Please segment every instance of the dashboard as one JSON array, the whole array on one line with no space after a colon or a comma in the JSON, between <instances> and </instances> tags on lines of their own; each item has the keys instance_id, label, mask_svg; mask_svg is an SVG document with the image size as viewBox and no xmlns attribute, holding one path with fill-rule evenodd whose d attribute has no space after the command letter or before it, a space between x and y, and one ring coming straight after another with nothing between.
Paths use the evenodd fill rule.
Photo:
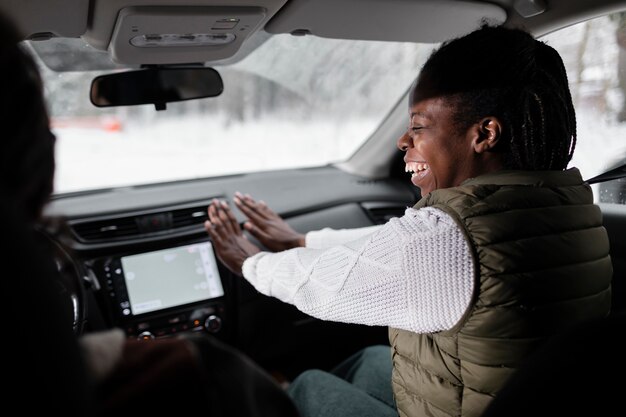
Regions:
<instances>
[{"instance_id":1,"label":"dashboard","mask_svg":"<svg viewBox=\"0 0 626 417\"><path fill-rule=\"evenodd\" d=\"M239 349L268 370L279 369L289 377L311 368L328 369L366 345L388 343L386 328L327 322L310 317L291 306L259 293L241 277L234 275L219 262L203 226L207 206L214 197L230 201L236 191L247 193L266 202L296 230L303 233L327 227L338 229L361 227L384 223L394 216L401 216L419 197L403 178L372 180L348 174L333 167L308 169L278 171L72 194L54 197L45 214L47 218L62 218L64 227L47 226L57 248L57 264L64 272L67 291L78 320L74 327L77 331L88 332L118 327L124 330L129 338L167 338L183 333L200 332L214 336ZM617 278L623 276L624 260L619 256L624 228L623 206L602 205L604 217L614 251L613 260ZM624 311L624 280L614 279L614 310ZM235 209L234 214L241 223L246 219Z\"/></svg>"},{"instance_id":2,"label":"dashboard","mask_svg":"<svg viewBox=\"0 0 626 417\"><path fill-rule=\"evenodd\" d=\"M211 334L242 350L262 364L293 354L311 352L312 356L331 341L335 344L337 357L345 356L362 345L387 342L386 329L325 322L310 317L291 306L259 293L242 278L231 273L217 259L211 242L203 228L207 206L214 197L228 201L237 190L265 201L295 229L303 233L325 227L352 228L387 222L390 217L402 215L406 207L418 198L405 181L396 179L370 180L345 173L333 167L280 171L72 194L55 197L48 207L46 216L63 218L66 228L57 237L70 255L85 288L81 304L85 304L84 332L120 327L131 338L145 339L171 337L184 332L202 332ZM235 210L238 221L245 218Z\"/></svg>"}]
</instances>

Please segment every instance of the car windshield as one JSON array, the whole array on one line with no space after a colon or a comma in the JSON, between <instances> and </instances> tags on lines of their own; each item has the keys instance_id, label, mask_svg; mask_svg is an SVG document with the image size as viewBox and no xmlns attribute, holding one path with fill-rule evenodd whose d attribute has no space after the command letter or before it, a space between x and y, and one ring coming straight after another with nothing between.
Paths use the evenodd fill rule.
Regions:
<instances>
[{"instance_id":1,"label":"car windshield","mask_svg":"<svg viewBox=\"0 0 626 417\"><path fill-rule=\"evenodd\" d=\"M91 80L103 71L54 71L41 63L41 68L53 130L57 138L57 169L54 193L59 193L278 169L319 166L345 160L364 142L408 89L423 62L433 48L433 44L396 43L325 39L312 36L267 35L267 39L256 50L234 64L215 66L224 79L224 92L220 97L167 104L166 111L156 111L153 105L99 109L93 106L88 99ZM51 60L59 67L67 66L63 59L78 59L70 54L64 54L61 42Z\"/></svg>"},{"instance_id":2,"label":"car windshield","mask_svg":"<svg viewBox=\"0 0 626 417\"><path fill-rule=\"evenodd\" d=\"M243 58L235 57L230 64L215 65L224 80L224 93L219 97L168 104L166 111L156 111L153 105L103 108L95 108L88 99L91 80L100 74L117 70L104 51L97 51L79 39L56 39L28 43L45 61L39 60L53 129L57 137L55 193L61 193L281 169L321 166L346 160L365 142L407 91L425 60L437 44L423 44L326 39L313 36L271 35L261 31L253 43L259 46ZM572 165L580 168L584 178L590 178L626 161L626 146L622 140L626 117L625 71L626 60L618 32L626 27L624 13L580 23L540 38L558 50L565 63L578 118L578 140ZM106 58L108 71L87 71L92 66L102 67L102 58ZM67 71L68 68L84 68L80 71ZM88 49L88 54L76 53Z\"/></svg>"}]
</instances>

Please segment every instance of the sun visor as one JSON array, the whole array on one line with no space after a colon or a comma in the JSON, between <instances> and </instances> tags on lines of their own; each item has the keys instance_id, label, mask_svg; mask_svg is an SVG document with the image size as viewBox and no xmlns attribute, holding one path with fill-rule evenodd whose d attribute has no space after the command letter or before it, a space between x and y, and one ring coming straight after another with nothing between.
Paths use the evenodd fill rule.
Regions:
<instances>
[{"instance_id":1,"label":"sun visor","mask_svg":"<svg viewBox=\"0 0 626 417\"><path fill-rule=\"evenodd\" d=\"M497 5L481 2L445 0L290 0L265 27L266 31L272 33L312 34L317 36L333 38L436 43L468 33L480 26L481 22L485 21L495 24L502 24L507 18L506 12Z\"/></svg>"},{"instance_id":2,"label":"sun visor","mask_svg":"<svg viewBox=\"0 0 626 417\"><path fill-rule=\"evenodd\" d=\"M25 38L46 39L53 36L72 37L79 37L86 31L88 18L89 0L45 0L45 3L40 0L0 0L0 11L8 15L15 23Z\"/></svg>"}]
</instances>

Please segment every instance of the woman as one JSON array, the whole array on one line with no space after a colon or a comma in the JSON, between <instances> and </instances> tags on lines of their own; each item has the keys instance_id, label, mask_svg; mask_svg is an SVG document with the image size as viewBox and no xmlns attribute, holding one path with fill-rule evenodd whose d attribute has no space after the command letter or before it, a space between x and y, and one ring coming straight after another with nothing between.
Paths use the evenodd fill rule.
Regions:
<instances>
[{"instance_id":1,"label":"woman","mask_svg":"<svg viewBox=\"0 0 626 417\"><path fill-rule=\"evenodd\" d=\"M479 416L522 361L548 338L572 325L607 315L610 307L611 267L608 240L590 189L576 169L566 169L576 144L576 119L563 63L557 51L520 30L484 26L475 32L443 44L426 62L410 94L408 131L397 142L413 184L421 189L423 198L403 216L379 228L345 232L328 230L306 234L304 248L297 247L275 254L264 252L246 240L225 203L213 202L209 208L209 220L205 226L222 261L253 284L261 292L293 304L305 312L321 319L390 326L393 394L400 416L456 415ZM364 413L373 409L361 398L341 408L346 398L315 400L315 385L297 381L293 390L303 416L337 410L337 415L347 415L356 407ZM237 197L236 204L250 219L246 227L264 242L275 242L267 228L281 224L272 211L248 198ZM303 242L297 234L282 242L287 246ZM393 407L383 414L378 408L369 414L393 415ZM369 404L380 405L375 395Z\"/></svg>"}]
</instances>

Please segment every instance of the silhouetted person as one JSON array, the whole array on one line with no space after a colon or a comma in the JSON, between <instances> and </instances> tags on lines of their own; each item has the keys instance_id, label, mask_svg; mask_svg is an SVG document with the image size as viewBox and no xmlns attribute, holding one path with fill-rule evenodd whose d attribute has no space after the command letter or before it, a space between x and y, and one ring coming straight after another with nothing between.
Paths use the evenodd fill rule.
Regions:
<instances>
[{"instance_id":1,"label":"silhouetted person","mask_svg":"<svg viewBox=\"0 0 626 417\"><path fill-rule=\"evenodd\" d=\"M294 417L298 414L289 398L274 380L242 354L211 337L200 335L146 341L128 340L120 329L90 333L79 338L73 331L72 305L66 297L49 247L35 227L53 190L54 160L54 136L50 131L39 74L32 59L19 44L20 36L12 24L0 16L0 125L3 131L0 150L0 199L2 287L3 347L5 362L3 368L3 386L9 386L2 394L4 409L27 415L38 413L67 416L160 414L164 412L195 413L205 416L271 416Z\"/></svg>"}]
</instances>

